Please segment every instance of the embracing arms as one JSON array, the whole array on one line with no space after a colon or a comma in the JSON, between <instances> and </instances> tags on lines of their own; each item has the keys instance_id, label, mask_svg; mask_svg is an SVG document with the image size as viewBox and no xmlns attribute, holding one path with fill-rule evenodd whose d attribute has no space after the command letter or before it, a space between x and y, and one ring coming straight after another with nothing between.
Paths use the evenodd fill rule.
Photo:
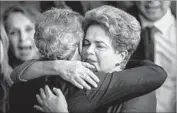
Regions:
<instances>
[{"instance_id":1,"label":"embracing arms","mask_svg":"<svg viewBox=\"0 0 177 113\"><path fill-rule=\"evenodd\" d=\"M98 108L111 105L114 103L121 103L131 99L148 93L153 91L161 86L165 80L167 75L165 71L160 67L148 61L143 61L139 62L135 61L137 62L130 62L132 63L130 69L125 70L120 72L116 72L108 74L103 79L100 77L104 77L104 73L97 73L97 77L101 78L97 88L93 88L92 90L88 90L85 95L84 91L80 90L79 90L74 93L72 93L72 95L69 100L67 100L69 107L69 111L73 112L88 112L93 111ZM85 105L81 108L80 105ZM137 68L131 68L132 66Z\"/></svg>"},{"instance_id":2,"label":"embracing arms","mask_svg":"<svg viewBox=\"0 0 177 113\"><path fill-rule=\"evenodd\" d=\"M15 68L11 74L11 79L12 79L14 83L23 82L37 78L49 75L55 75L59 76L65 80L70 82L77 87L81 89L85 88L87 89L91 89L90 85L87 83L90 83L93 87L97 87L97 86L96 82L100 82L99 81L98 77L89 69L93 69L94 67L88 63L84 62L76 61L71 61L61 60L49 61L31 60L29 61L28 61Z\"/></svg>"},{"instance_id":3,"label":"embracing arms","mask_svg":"<svg viewBox=\"0 0 177 113\"><path fill-rule=\"evenodd\" d=\"M127 101L136 97L144 95L153 91L161 86L165 80L167 76L167 75L163 68L160 67L149 61L140 61L142 62L137 62L133 63L133 67L137 67L135 68L131 68L123 71L111 73L109 74L105 77L103 82L101 81L98 85L98 87L87 91L87 95L86 98L82 91L81 91L71 96L73 97L69 103L68 103L70 111L77 108L78 112L84 110L84 112L87 111L91 111L98 108L103 107L109 106L115 103L119 104L123 102ZM87 107L85 108L79 107L80 103L85 103L85 105L87 101L89 106L84 105ZM99 76L103 76L103 74L96 74Z\"/></svg>"}]
</instances>

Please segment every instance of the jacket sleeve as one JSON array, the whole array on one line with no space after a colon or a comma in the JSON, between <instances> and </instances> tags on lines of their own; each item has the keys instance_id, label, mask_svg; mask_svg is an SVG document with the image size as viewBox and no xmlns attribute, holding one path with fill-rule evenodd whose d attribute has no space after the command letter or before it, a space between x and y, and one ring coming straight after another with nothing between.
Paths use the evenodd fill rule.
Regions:
<instances>
[{"instance_id":1,"label":"jacket sleeve","mask_svg":"<svg viewBox=\"0 0 177 113\"><path fill-rule=\"evenodd\" d=\"M139 113L148 112L155 113L156 111L156 101L155 92L154 92L138 97L125 102L122 104L122 107L120 112L123 113L131 113L135 112Z\"/></svg>"},{"instance_id":2,"label":"jacket sleeve","mask_svg":"<svg viewBox=\"0 0 177 113\"><path fill-rule=\"evenodd\" d=\"M132 61L131 63L134 68L129 67L129 69L123 70L125 71L110 73L112 74L108 74L108 76L110 79L110 81L104 82L103 83L104 88L101 88L97 90L99 91L92 92L91 95L87 95L90 97L91 96L93 97L91 101L97 101L97 107L106 106L104 105L108 106L116 102L117 103L121 103L125 101L129 100L136 97L144 95L153 91L161 86L165 80L167 76L167 74L164 70L164 69L157 65L149 61ZM93 95L94 93L94 97Z\"/></svg>"},{"instance_id":3,"label":"jacket sleeve","mask_svg":"<svg viewBox=\"0 0 177 113\"><path fill-rule=\"evenodd\" d=\"M31 60L27 61L20 65L15 68L12 72L10 76L13 82L16 83L21 82L25 82L28 80L21 79L21 77L24 71L25 72L28 68L29 67L36 62L40 60L34 59Z\"/></svg>"}]
</instances>

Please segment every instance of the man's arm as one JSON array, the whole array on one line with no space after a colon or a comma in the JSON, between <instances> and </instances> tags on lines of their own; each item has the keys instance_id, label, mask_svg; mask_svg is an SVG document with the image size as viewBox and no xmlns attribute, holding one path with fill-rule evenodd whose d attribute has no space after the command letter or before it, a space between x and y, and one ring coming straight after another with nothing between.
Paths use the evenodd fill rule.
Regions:
<instances>
[{"instance_id":1,"label":"man's arm","mask_svg":"<svg viewBox=\"0 0 177 113\"><path fill-rule=\"evenodd\" d=\"M39 60L35 59L33 60L31 60L27 61L20 65L16 67L13 71L10 76L14 83L23 82L25 82L29 80L41 77L44 75L47 75L48 71L45 72L44 67L44 65ZM36 63L37 62L39 63Z\"/></svg>"},{"instance_id":2,"label":"man's arm","mask_svg":"<svg viewBox=\"0 0 177 113\"><path fill-rule=\"evenodd\" d=\"M25 81L37 78L44 76L51 75L56 75L61 77L65 80L70 82L77 87L81 89L83 89L83 87L87 89L91 89L91 87L89 86L92 85L93 87L97 87L96 81L97 82L99 82L99 80L97 76L90 70L94 68L95 67L85 62L75 61L69 61L61 60L49 61L31 60L30 60L15 68L11 75L11 79L15 82L25 82ZM91 84L89 85L88 83L90 83Z\"/></svg>"}]
</instances>

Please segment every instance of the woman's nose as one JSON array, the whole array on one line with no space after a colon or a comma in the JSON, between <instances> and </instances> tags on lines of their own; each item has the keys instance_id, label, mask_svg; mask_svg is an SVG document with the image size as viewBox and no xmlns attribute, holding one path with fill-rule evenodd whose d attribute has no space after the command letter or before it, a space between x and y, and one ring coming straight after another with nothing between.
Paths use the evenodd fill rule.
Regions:
<instances>
[{"instance_id":1,"label":"woman's nose","mask_svg":"<svg viewBox=\"0 0 177 113\"><path fill-rule=\"evenodd\" d=\"M94 46L92 45L90 45L87 50L87 54L94 54Z\"/></svg>"},{"instance_id":2,"label":"woman's nose","mask_svg":"<svg viewBox=\"0 0 177 113\"><path fill-rule=\"evenodd\" d=\"M26 40L27 40L28 36L27 33L23 32L25 31L20 31L19 39L21 43L22 42Z\"/></svg>"}]
</instances>

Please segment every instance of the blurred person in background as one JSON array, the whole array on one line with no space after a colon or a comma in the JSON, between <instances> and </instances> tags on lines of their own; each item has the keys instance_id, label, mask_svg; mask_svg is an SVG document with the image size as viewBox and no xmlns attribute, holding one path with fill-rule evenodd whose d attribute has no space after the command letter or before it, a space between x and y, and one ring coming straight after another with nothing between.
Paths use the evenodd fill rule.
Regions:
<instances>
[{"instance_id":1,"label":"blurred person in background","mask_svg":"<svg viewBox=\"0 0 177 113\"><path fill-rule=\"evenodd\" d=\"M39 13L32 11L34 10L25 10L27 9L20 7L22 6L11 6L6 9L1 19L0 26L1 27L0 42L0 69L0 112L5 113L8 111L9 105L9 101L8 103L9 97L9 89L10 87L13 83L10 77L11 71L12 73L12 68L13 68L22 63L33 58L38 58L37 49L34 45L33 36L34 38L34 27L35 21L34 17L30 16L30 14L35 15Z\"/></svg>"},{"instance_id":2,"label":"blurred person in background","mask_svg":"<svg viewBox=\"0 0 177 113\"><path fill-rule=\"evenodd\" d=\"M9 63L11 66L13 68L17 66L25 61L27 61L31 59L37 59L39 56L38 51L34 43L35 24L37 14L39 13L37 12L33 12L32 10L19 6L12 6L8 8L4 12L3 18L3 22L9 41L9 48L8 53L9 59Z\"/></svg>"},{"instance_id":3,"label":"blurred person in background","mask_svg":"<svg viewBox=\"0 0 177 113\"><path fill-rule=\"evenodd\" d=\"M176 24L176 19L172 12L170 8L171 2L172 1L137 1L133 7L128 10L129 13L136 17L139 21L141 25L142 28L141 39L139 46L132 59L148 59L161 66L167 71L168 76L165 82L156 92L157 102L157 106L156 111L159 112L175 112L176 96L175 87L176 89L176 84L175 82L177 74L177 45Z\"/></svg>"},{"instance_id":4,"label":"blurred person in background","mask_svg":"<svg viewBox=\"0 0 177 113\"><path fill-rule=\"evenodd\" d=\"M11 86L13 82L12 81L10 77L10 73L12 72L12 68L9 66L8 61L8 55L9 41L3 25L1 20L0 25L0 30L1 28L0 37L1 42L0 51L1 55L0 56L0 65L1 63L0 67L1 65L0 69L1 75L3 75L5 79L8 84L8 86Z\"/></svg>"},{"instance_id":5,"label":"blurred person in background","mask_svg":"<svg viewBox=\"0 0 177 113\"><path fill-rule=\"evenodd\" d=\"M1 28L0 37L0 112L2 113L6 113L8 111L9 105L9 89L13 82L12 81L10 78L10 74L12 71L11 67L8 64L8 58L7 54L8 46L9 44L8 39L3 26L1 21L0 24L0 30Z\"/></svg>"},{"instance_id":6,"label":"blurred person in background","mask_svg":"<svg viewBox=\"0 0 177 113\"><path fill-rule=\"evenodd\" d=\"M40 1L40 6L41 12L43 12L52 8L53 7L59 8L62 9L71 9L68 5L67 6L65 1ZM76 6L75 5L75 7L76 7Z\"/></svg>"}]
</instances>

